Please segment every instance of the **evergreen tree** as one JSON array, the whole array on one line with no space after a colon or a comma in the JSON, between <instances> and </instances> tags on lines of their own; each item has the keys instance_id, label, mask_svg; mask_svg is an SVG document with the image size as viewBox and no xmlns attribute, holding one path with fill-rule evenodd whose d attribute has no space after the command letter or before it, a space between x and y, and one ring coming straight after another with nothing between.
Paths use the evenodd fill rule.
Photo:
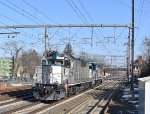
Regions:
<instances>
[{"instance_id":1,"label":"evergreen tree","mask_svg":"<svg viewBox=\"0 0 150 114\"><path fill-rule=\"evenodd\" d=\"M65 49L64 48L64 53L70 56L74 55L73 54L73 52L72 47L70 43L67 43Z\"/></svg>"}]
</instances>

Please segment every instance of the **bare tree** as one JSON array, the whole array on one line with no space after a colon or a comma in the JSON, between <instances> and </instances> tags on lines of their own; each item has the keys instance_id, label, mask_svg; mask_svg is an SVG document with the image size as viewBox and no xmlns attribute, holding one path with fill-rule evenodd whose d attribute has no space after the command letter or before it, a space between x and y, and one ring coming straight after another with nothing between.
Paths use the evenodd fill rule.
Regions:
<instances>
[{"instance_id":1,"label":"bare tree","mask_svg":"<svg viewBox=\"0 0 150 114\"><path fill-rule=\"evenodd\" d=\"M29 75L32 79L32 75L33 76L35 72L35 68L41 64L41 56L34 50L30 50L26 52L25 51L23 52L21 58L20 58L23 68L23 75Z\"/></svg>"},{"instance_id":2,"label":"bare tree","mask_svg":"<svg viewBox=\"0 0 150 114\"><path fill-rule=\"evenodd\" d=\"M87 61L90 57L89 56L87 52L81 51L79 53L79 57L82 59Z\"/></svg>"},{"instance_id":3,"label":"bare tree","mask_svg":"<svg viewBox=\"0 0 150 114\"><path fill-rule=\"evenodd\" d=\"M6 52L4 53L6 53L10 54L12 58L12 64L13 62L12 67L12 72L13 70L12 75L13 76L17 76L18 69L20 66L19 57L21 54L22 49L23 51L23 46L22 45L20 46L17 42L13 41L15 42L11 42L5 43L5 46L1 48Z\"/></svg>"},{"instance_id":4,"label":"bare tree","mask_svg":"<svg viewBox=\"0 0 150 114\"><path fill-rule=\"evenodd\" d=\"M145 39L143 42L143 56L145 59L145 61L143 61L142 70L141 76L143 77L148 76L150 75L150 39L146 38Z\"/></svg>"},{"instance_id":5,"label":"bare tree","mask_svg":"<svg viewBox=\"0 0 150 114\"><path fill-rule=\"evenodd\" d=\"M80 58L88 62L95 62L99 63L106 64L104 60L105 59L96 54L95 55L93 54L88 54L87 52L81 51L80 50L79 56ZM106 66L106 65L105 64L105 66Z\"/></svg>"}]
</instances>

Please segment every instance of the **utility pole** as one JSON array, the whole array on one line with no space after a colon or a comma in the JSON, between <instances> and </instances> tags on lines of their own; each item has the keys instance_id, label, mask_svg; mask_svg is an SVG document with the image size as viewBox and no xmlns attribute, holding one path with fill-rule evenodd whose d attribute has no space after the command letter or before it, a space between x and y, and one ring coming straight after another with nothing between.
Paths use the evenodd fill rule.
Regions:
<instances>
[{"instance_id":1,"label":"utility pole","mask_svg":"<svg viewBox=\"0 0 150 114\"><path fill-rule=\"evenodd\" d=\"M129 28L128 41L127 46L128 44L127 49L127 79L129 83L130 70L130 26Z\"/></svg>"},{"instance_id":2,"label":"utility pole","mask_svg":"<svg viewBox=\"0 0 150 114\"><path fill-rule=\"evenodd\" d=\"M49 46L48 35L48 29L49 28L45 27L45 53L47 51Z\"/></svg>"},{"instance_id":3,"label":"utility pole","mask_svg":"<svg viewBox=\"0 0 150 114\"><path fill-rule=\"evenodd\" d=\"M91 48L93 45L93 28L92 26L92 30L91 39Z\"/></svg>"},{"instance_id":4,"label":"utility pole","mask_svg":"<svg viewBox=\"0 0 150 114\"><path fill-rule=\"evenodd\" d=\"M12 64L11 69L12 77L14 77L14 63L15 65L14 60L14 55L12 58Z\"/></svg>"},{"instance_id":5,"label":"utility pole","mask_svg":"<svg viewBox=\"0 0 150 114\"><path fill-rule=\"evenodd\" d=\"M134 0L132 0L132 34L131 47L131 51L132 61L131 59L132 65L131 64L132 68L131 79L131 91L134 91L133 83L133 79L134 73L133 75L134 61Z\"/></svg>"}]
</instances>

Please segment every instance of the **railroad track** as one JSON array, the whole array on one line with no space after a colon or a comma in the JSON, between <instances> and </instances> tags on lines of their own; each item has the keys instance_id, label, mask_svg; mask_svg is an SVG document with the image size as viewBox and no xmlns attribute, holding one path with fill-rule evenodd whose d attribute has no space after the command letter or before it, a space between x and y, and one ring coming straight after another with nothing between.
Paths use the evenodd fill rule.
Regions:
<instances>
[{"instance_id":1,"label":"railroad track","mask_svg":"<svg viewBox=\"0 0 150 114\"><path fill-rule=\"evenodd\" d=\"M37 102L36 101L32 94L32 90L30 89L26 89L24 90L20 90L9 92L5 92L0 94L0 100L1 98L0 105L0 113L3 113L10 112L15 109L18 108L24 107L25 106L31 103L31 102L35 103L33 102Z\"/></svg>"},{"instance_id":2,"label":"railroad track","mask_svg":"<svg viewBox=\"0 0 150 114\"><path fill-rule=\"evenodd\" d=\"M108 89L112 87L112 84L115 84L115 81L111 80L103 83L99 86L94 89L88 90L88 91L77 94L70 97L65 98L60 100L61 101L53 101L46 103L48 102L40 102L34 99L32 95L30 94L30 90L20 92L20 93L15 92L2 94L8 97L9 95L9 99L4 101L1 101L0 104L0 113L11 114L22 114L26 113L30 114L39 113L47 113L51 114L56 113L68 113L72 111L75 107L83 103L84 105L84 102L88 102L87 99L95 98L96 99L101 96L102 97L104 97L105 94L108 93Z\"/></svg>"},{"instance_id":3,"label":"railroad track","mask_svg":"<svg viewBox=\"0 0 150 114\"><path fill-rule=\"evenodd\" d=\"M67 114L76 114L80 113L83 114L81 113L86 114L84 113L91 114L106 114L106 113L108 109L108 104L110 103L111 99L119 86L119 84L117 83L113 83L106 86L111 90L106 90L108 89L101 91L101 94L95 98L92 98L88 99L84 102L78 106L68 112Z\"/></svg>"},{"instance_id":4,"label":"railroad track","mask_svg":"<svg viewBox=\"0 0 150 114\"><path fill-rule=\"evenodd\" d=\"M14 101L26 100L30 98L33 98L32 91L31 89L27 89L23 90L9 92L5 92L0 94L0 107L2 105L7 104Z\"/></svg>"},{"instance_id":5,"label":"railroad track","mask_svg":"<svg viewBox=\"0 0 150 114\"><path fill-rule=\"evenodd\" d=\"M101 92L103 91L104 93L104 89L106 92L108 88L105 86L108 85L111 87L112 86L110 81L108 81L104 83L94 89L89 90L85 92L79 94L71 97L71 98L64 99L54 103L50 104L35 111L32 111L31 114L36 113L41 114L45 114L45 113L49 114L53 114L55 113L59 114L64 113L68 113L76 107L81 104L85 102L86 100L94 97L94 98L98 96L100 93L103 94L105 94Z\"/></svg>"}]
</instances>

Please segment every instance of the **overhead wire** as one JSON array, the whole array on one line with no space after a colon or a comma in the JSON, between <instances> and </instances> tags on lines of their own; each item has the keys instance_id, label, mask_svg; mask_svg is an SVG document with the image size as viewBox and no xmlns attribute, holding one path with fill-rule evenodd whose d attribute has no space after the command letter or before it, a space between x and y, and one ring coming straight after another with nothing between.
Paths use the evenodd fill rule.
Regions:
<instances>
[{"instance_id":1,"label":"overhead wire","mask_svg":"<svg viewBox=\"0 0 150 114\"><path fill-rule=\"evenodd\" d=\"M36 8L26 1L24 0L22 0L24 3L33 9L37 12L42 15L49 20L55 24L59 25L58 24L58 23L45 14ZM63 29L66 31L68 31L66 29L62 28ZM57 32L60 34L62 33ZM73 35L75 34L70 33Z\"/></svg>"},{"instance_id":2,"label":"overhead wire","mask_svg":"<svg viewBox=\"0 0 150 114\"><path fill-rule=\"evenodd\" d=\"M35 11L39 12L41 14L47 18L51 21L57 24L55 21L53 21L52 19L47 16L45 14L38 10L27 2L25 0L22 0L23 2L26 3L28 6L32 7ZM86 22L84 22L84 19L80 16L81 13L79 14L76 10L70 3L68 0L66 0L68 4L74 9L74 11L77 13L78 16L79 16L79 18L81 19L83 23L86 23ZM72 1L73 2L73 1ZM74 4L75 5L75 4ZM77 6L76 6L77 7ZM79 10L79 9L78 10ZM80 12L80 11L79 12ZM86 20L86 19L85 20Z\"/></svg>"},{"instance_id":3,"label":"overhead wire","mask_svg":"<svg viewBox=\"0 0 150 114\"><path fill-rule=\"evenodd\" d=\"M44 24L46 24L44 22L40 21L38 18L35 17L36 17L21 8L8 0L6 1L13 5L13 6L17 7L20 10L26 13L26 14L28 14L29 16L26 15L24 13L22 13L21 12L2 2L0 2L2 4L6 6L12 10L18 13L18 14L20 14L28 19L36 23L36 24L40 25L40 23L34 20L32 18L29 18L32 17ZM9 19L15 22L17 22L12 19L9 18L9 17L5 16L7 19ZM29 33L25 33L23 30L22 32L24 32L25 34L29 34ZM31 36L33 36L32 34ZM29 16L30 16L30 17ZM20 30L21 31L21 30ZM27 36L27 35L26 35Z\"/></svg>"},{"instance_id":4,"label":"overhead wire","mask_svg":"<svg viewBox=\"0 0 150 114\"><path fill-rule=\"evenodd\" d=\"M23 16L36 23L36 24L40 25L40 23L45 24L43 21L39 20L39 19L28 12L27 11L19 7L20 7L8 0L5 0L25 13L24 13L22 13L9 6L9 5L6 4L1 2L2 4L8 7L16 12L24 16ZM34 18L39 21L39 22L33 20L32 18ZM29 18L27 15L25 15L24 13L28 14L30 16ZM31 19L30 17L32 17ZM39 23L39 22L41 22Z\"/></svg>"},{"instance_id":5,"label":"overhead wire","mask_svg":"<svg viewBox=\"0 0 150 114\"><path fill-rule=\"evenodd\" d=\"M31 36L32 35L28 36L25 32L24 34L21 34L24 36L30 38ZM8 25L2 22L0 22L2 24L6 26L8 26ZM8 28L7 30L12 31L10 32L14 32L14 31Z\"/></svg>"},{"instance_id":6,"label":"overhead wire","mask_svg":"<svg viewBox=\"0 0 150 114\"><path fill-rule=\"evenodd\" d=\"M85 23L89 23L88 22L84 15L83 14L73 1L74 0L71 0L71 4L72 3L79 13L83 18Z\"/></svg>"},{"instance_id":7,"label":"overhead wire","mask_svg":"<svg viewBox=\"0 0 150 114\"><path fill-rule=\"evenodd\" d=\"M82 7L92 22L94 23L94 21L87 11L82 2L79 0L79 2Z\"/></svg>"},{"instance_id":8,"label":"overhead wire","mask_svg":"<svg viewBox=\"0 0 150 114\"><path fill-rule=\"evenodd\" d=\"M29 16L26 16L25 14L20 12L20 11L18 11L10 6L2 2L0 2L2 4L6 6L9 8L14 11L29 19L29 20L31 20L37 24L41 24L35 21L31 18L29 16L31 16L37 19L36 17L32 16L33 15L24 10L8 0L6 1L10 3L24 12L27 13ZM25 3L34 9L35 10L47 18L55 23L57 23L43 13L33 7L34 7L27 3L25 0L23 0L25 4ZM27 37L30 37L25 34L23 35ZM14 20L11 19L13 22ZM33 36L32 34L31 36ZM5 17L6 17L6 16ZM10 19L10 18L9 18ZM6 25L6 24L5 24ZM75 35L75 34L74 35Z\"/></svg>"},{"instance_id":9,"label":"overhead wire","mask_svg":"<svg viewBox=\"0 0 150 114\"><path fill-rule=\"evenodd\" d=\"M31 20L37 24L39 24L39 23L35 21L31 18L28 16L27 16L13 8L6 4L0 1L0 3L6 6L16 12L20 14L30 20Z\"/></svg>"},{"instance_id":10,"label":"overhead wire","mask_svg":"<svg viewBox=\"0 0 150 114\"><path fill-rule=\"evenodd\" d=\"M132 6L122 1L118 0L114 0L114 2L118 2L118 3L123 5L129 8L133 7Z\"/></svg>"},{"instance_id":11,"label":"overhead wire","mask_svg":"<svg viewBox=\"0 0 150 114\"><path fill-rule=\"evenodd\" d=\"M42 21L35 16L34 16L30 13L24 10L18 6L8 0L6 1L8 1L12 4L14 5L21 10L32 17L39 21L40 23L45 24L46 24L46 23ZM46 17L52 21L52 19L51 19L38 10L36 9L25 1L24 0L22 1L31 7L35 9L34 10L38 11L38 12ZM57 33L59 32L57 31L56 31ZM53 20L53 22L54 22L54 21Z\"/></svg>"},{"instance_id":12,"label":"overhead wire","mask_svg":"<svg viewBox=\"0 0 150 114\"><path fill-rule=\"evenodd\" d=\"M66 1L69 5L74 11L82 21L85 25L86 23L82 17L81 15L80 17L80 15L77 11L71 4L68 0L66 0Z\"/></svg>"},{"instance_id":13,"label":"overhead wire","mask_svg":"<svg viewBox=\"0 0 150 114\"><path fill-rule=\"evenodd\" d=\"M22 24L23 26L23 23L21 23L5 15L1 14L0 15L1 16L2 16L7 19L12 21L18 24ZM31 28L30 28L30 29L35 31L38 32L40 32L35 29ZM28 34L27 32L26 34Z\"/></svg>"},{"instance_id":14,"label":"overhead wire","mask_svg":"<svg viewBox=\"0 0 150 114\"><path fill-rule=\"evenodd\" d=\"M124 32L127 28L128 27L124 28L121 32L117 37L115 40L115 41L119 39L119 38Z\"/></svg>"},{"instance_id":15,"label":"overhead wire","mask_svg":"<svg viewBox=\"0 0 150 114\"><path fill-rule=\"evenodd\" d=\"M139 29L141 21L143 10L144 5L145 1L146 0L143 0L141 7L139 18L137 26L137 30L136 35L137 36Z\"/></svg>"},{"instance_id":16,"label":"overhead wire","mask_svg":"<svg viewBox=\"0 0 150 114\"><path fill-rule=\"evenodd\" d=\"M23 2L29 6L40 14L42 15L52 22L56 24L59 24L56 22L52 19L43 13L39 10L34 7L30 4L24 0L22 0Z\"/></svg>"},{"instance_id":17,"label":"overhead wire","mask_svg":"<svg viewBox=\"0 0 150 114\"><path fill-rule=\"evenodd\" d=\"M71 0L71 3L67 0L66 1L73 10L81 20L85 24L88 23L83 15L81 12L78 8L73 1ZM75 6L73 7L73 6ZM77 11L79 11L77 12ZM80 12L78 13L78 12ZM72 4L71 3L72 3ZM78 44L78 43L77 43ZM79 45L78 45L79 46Z\"/></svg>"},{"instance_id":18,"label":"overhead wire","mask_svg":"<svg viewBox=\"0 0 150 114\"><path fill-rule=\"evenodd\" d=\"M33 16L33 15L20 7L19 6L8 0L6 0L6 1L17 8L22 11L25 12L23 13L23 16L25 16L27 18L27 15L29 16L32 17L32 18L29 18L29 20L33 21L33 22L35 22L36 24L40 25L40 23L42 23L42 24L46 24L35 16ZM34 18L39 21L39 22L35 21L32 18ZM41 31L39 31L32 28L31 29L37 31L37 32L41 32ZM25 15L24 13L26 13L27 15ZM19 12L16 10L20 14ZM39 23L39 22L41 22ZM22 23L21 23L22 24Z\"/></svg>"},{"instance_id":19,"label":"overhead wire","mask_svg":"<svg viewBox=\"0 0 150 114\"><path fill-rule=\"evenodd\" d=\"M33 9L35 10L39 12L37 9ZM25 2L27 1L23 0L21 1L25 1ZM42 13L41 13L42 15L44 14ZM45 17L47 17L46 14ZM7 1L8 1L9 0L7 0ZM29 5L30 5L30 4L29 3ZM34 8L34 7L33 6L33 8ZM78 10L78 12L79 12L79 11ZM24 13L23 14L24 16ZM80 13L80 15L81 15L81 14ZM82 18L83 18L83 17L82 16ZM85 22L85 19L84 20ZM57 32L57 31L56 30L56 32ZM56 34L55 33L55 35L56 35Z\"/></svg>"},{"instance_id":20,"label":"overhead wire","mask_svg":"<svg viewBox=\"0 0 150 114\"><path fill-rule=\"evenodd\" d=\"M30 34L24 31L20 30L18 31L20 31L25 34L24 35L24 36L29 38L33 37L34 38L39 38L37 37L32 34ZM16 21L16 20L10 18L2 14L0 14L2 16L16 23L22 24L21 23ZM2 24L8 26L7 24L1 22ZM14 30L8 29L9 30L13 31ZM16 29L18 30L17 27ZM32 28L32 30L33 30L33 29ZM41 40L41 39L40 38L40 40Z\"/></svg>"},{"instance_id":21,"label":"overhead wire","mask_svg":"<svg viewBox=\"0 0 150 114\"><path fill-rule=\"evenodd\" d=\"M95 24L94 20L92 18L89 14L81 1L82 0L78 0L81 6L85 12L92 22L94 24ZM101 43L103 47L104 45L105 49L107 49L108 53L110 53L108 49L106 47L103 43ZM104 36L99 29L98 27L98 30L102 37L104 38ZM93 31L96 35L97 34L96 31L95 30ZM98 36L99 35L97 35L97 36ZM99 40L99 39L98 38L98 40Z\"/></svg>"},{"instance_id":22,"label":"overhead wire","mask_svg":"<svg viewBox=\"0 0 150 114\"><path fill-rule=\"evenodd\" d=\"M12 10L18 13L19 14L20 14L30 20L38 24L38 23L31 18L27 16L19 11L6 4L5 3L0 1L0 3ZM27 33L21 30L18 30L24 33L24 35L22 35L30 38L32 37L39 38L37 37L32 34ZM18 23L18 22L8 17L3 15L4 17L10 20ZM28 36L29 34L30 36L31 37ZM16 4L15 6L17 7ZM7 0L7 1L8 1L9 0ZM14 4L13 3L13 5L14 5ZM5 23L5 25L6 25L6 24ZM28 35L27 36L27 34L28 34Z\"/></svg>"},{"instance_id":23,"label":"overhead wire","mask_svg":"<svg viewBox=\"0 0 150 114\"><path fill-rule=\"evenodd\" d=\"M29 15L29 16L34 18L40 22L41 23L36 23L38 24L43 23L41 24L46 24L44 22L40 20L36 17L32 15L32 14L21 8L12 2L8 0L5 0L17 8Z\"/></svg>"},{"instance_id":24,"label":"overhead wire","mask_svg":"<svg viewBox=\"0 0 150 114\"><path fill-rule=\"evenodd\" d=\"M96 23L94 21L86 9L81 1L82 0L79 0L79 2L81 6L84 10L87 15L93 23L94 24ZM98 29L102 36L103 37L104 37L100 30Z\"/></svg>"}]
</instances>

